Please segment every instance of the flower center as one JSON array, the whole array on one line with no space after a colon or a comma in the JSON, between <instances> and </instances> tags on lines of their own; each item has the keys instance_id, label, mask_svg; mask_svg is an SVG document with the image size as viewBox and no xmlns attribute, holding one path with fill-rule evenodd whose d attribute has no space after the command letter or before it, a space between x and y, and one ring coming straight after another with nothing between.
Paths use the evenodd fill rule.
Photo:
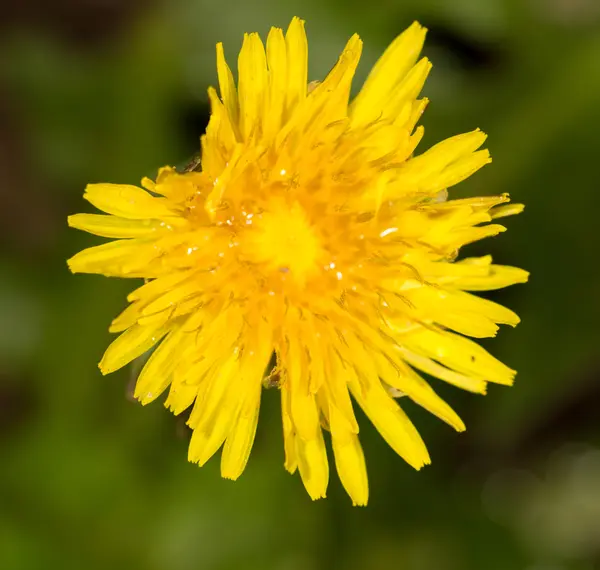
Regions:
<instances>
[{"instance_id":1,"label":"flower center","mask_svg":"<svg viewBox=\"0 0 600 570\"><path fill-rule=\"evenodd\" d=\"M279 273L283 280L293 280L298 286L304 286L310 277L314 275L320 266L319 261L325 253L321 241L302 206L296 202L290 205L282 200L271 200L266 210L260 214L255 215L249 228L245 240L246 254L251 261L264 266L268 273Z\"/></svg>"}]
</instances>

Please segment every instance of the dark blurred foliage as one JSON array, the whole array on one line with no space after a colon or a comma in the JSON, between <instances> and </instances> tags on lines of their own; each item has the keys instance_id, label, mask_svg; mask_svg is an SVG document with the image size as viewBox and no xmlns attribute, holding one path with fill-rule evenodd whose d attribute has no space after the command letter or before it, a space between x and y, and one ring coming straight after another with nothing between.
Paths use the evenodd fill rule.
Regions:
<instances>
[{"instance_id":1,"label":"dark blurred foliage","mask_svg":"<svg viewBox=\"0 0 600 570\"><path fill-rule=\"evenodd\" d=\"M0 569L5 570L122 568L127 570L385 568L409 570L589 570L600 567L600 334L600 265L598 261L598 150L600 146L600 5L597 0L384 0L226 1L4 0L0 22L0 276ZM324 76L348 37L358 31L366 43L356 86L388 43L415 18L430 29L426 52L435 63L426 91L432 102L424 118L427 134L421 149L444 137L479 126L488 133L494 163L452 192L456 196L507 192L528 205L525 213L508 221L509 233L469 248L466 254L492 253L497 262L518 265L532 271L532 282L490 295L519 312L524 322L515 330L506 330L484 345L520 372L513 388L492 387L485 398L459 392L438 382L436 386L464 418L470 431L459 436L412 404L406 407L429 445L434 465L416 474L389 449L362 416L361 434L369 465L371 500L368 509L354 509L332 473L328 500L311 504L298 478L284 473L277 390L266 392L256 444L247 471L236 484L220 479L217 458L202 470L186 462L187 427L156 403L146 409L130 400L133 369L103 379L95 366L109 340L108 323L123 306L131 283L95 276L69 276L64 259L98 240L66 228L66 215L90 209L80 198L89 181L136 182L165 164L182 164L195 153L208 117L206 87L215 83L214 44L222 40L233 64L244 31L266 32L271 25L286 26L293 14L306 18L311 51L310 80Z\"/></svg>"}]
</instances>

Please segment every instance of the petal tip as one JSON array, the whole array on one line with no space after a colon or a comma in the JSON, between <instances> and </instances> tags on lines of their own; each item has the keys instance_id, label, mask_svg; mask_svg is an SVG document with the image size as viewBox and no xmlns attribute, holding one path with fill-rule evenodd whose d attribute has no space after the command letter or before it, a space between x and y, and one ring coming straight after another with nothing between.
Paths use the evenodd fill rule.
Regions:
<instances>
[{"instance_id":1,"label":"petal tip","mask_svg":"<svg viewBox=\"0 0 600 570\"><path fill-rule=\"evenodd\" d=\"M314 493L314 494L309 492L309 495L312 501L316 501L321 499L325 499L326 498L326 494L324 493Z\"/></svg>"},{"instance_id":2,"label":"petal tip","mask_svg":"<svg viewBox=\"0 0 600 570\"><path fill-rule=\"evenodd\" d=\"M78 272L74 266L73 259L74 258L71 258L66 261L68 269L74 274Z\"/></svg>"},{"instance_id":3,"label":"petal tip","mask_svg":"<svg viewBox=\"0 0 600 570\"><path fill-rule=\"evenodd\" d=\"M351 496L352 506L355 507L366 507L368 504L368 492L366 495L362 496L357 495L355 496Z\"/></svg>"}]
</instances>

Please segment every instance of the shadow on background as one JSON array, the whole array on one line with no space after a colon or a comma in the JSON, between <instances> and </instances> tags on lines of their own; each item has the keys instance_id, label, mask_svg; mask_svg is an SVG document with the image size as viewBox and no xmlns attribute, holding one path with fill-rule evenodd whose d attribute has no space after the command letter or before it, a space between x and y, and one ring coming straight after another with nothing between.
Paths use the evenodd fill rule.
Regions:
<instances>
[{"instance_id":1,"label":"shadow on background","mask_svg":"<svg viewBox=\"0 0 600 570\"><path fill-rule=\"evenodd\" d=\"M461 0L457 2L357 0L265 2L182 0L173 1L7 0L0 25L0 231L4 246L0 266L0 568L8 570L121 568L129 570L361 568L419 570L590 570L600 567L600 349L600 264L598 260L598 150L600 146L600 6L596 0ZM523 323L485 345L520 373L513 388L492 387L485 399L435 384L466 422L470 431L459 436L413 405L408 410L429 445L434 465L417 474L387 447L362 417L361 432L369 467L372 499L367 509L353 509L335 477L331 479L328 500L311 504L298 478L285 474L277 392L266 392L254 452L244 476L235 484L220 479L216 459L202 470L186 462L187 427L157 404L144 409L127 396L134 370L103 378L95 366L109 340L108 323L123 308L130 283L93 276L69 276L65 258L100 240L66 229L66 215L87 209L80 198L87 181L135 183L164 164L183 164L196 150L208 118L206 87L215 83L214 44L224 40L229 61L234 61L244 32L287 26L292 14L306 18L311 52L310 79L321 78L333 64L346 39L355 31L365 39L365 50L355 88L387 44L415 18L430 29L426 51L435 65L425 93L433 100L423 120L427 133L421 149L440 139L478 126L488 133L494 163L452 192L456 196L507 192L528 205L525 213L508 221L509 232L471 248L465 254L492 253L496 261L530 269L532 282L490 295L520 313Z\"/></svg>"}]
</instances>

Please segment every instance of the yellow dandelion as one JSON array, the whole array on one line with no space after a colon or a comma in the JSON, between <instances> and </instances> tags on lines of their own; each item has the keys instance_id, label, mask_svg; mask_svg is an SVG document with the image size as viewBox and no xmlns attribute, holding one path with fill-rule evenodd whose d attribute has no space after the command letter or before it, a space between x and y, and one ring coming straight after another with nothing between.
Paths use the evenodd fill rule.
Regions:
<instances>
[{"instance_id":1,"label":"yellow dandelion","mask_svg":"<svg viewBox=\"0 0 600 570\"><path fill-rule=\"evenodd\" d=\"M255 436L263 384L280 389L286 468L292 474L297 468L311 499L325 497L330 469L322 430L329 431L337 472L354 505L365 505L368 499L367 473L353 407L359 405L391 447L417 470L431 461L424 443L396 399L404 395L462 432L465 424L420 375L419 371L475 393L484 393L487 381L510 386L516 373L466 337L494 337L500 323L516 326L520 319L511 310L471 294L527 281L528 273L518 268L492 264L490 256L455 261L461 246L505 231L494 219L520 212L522 205L508 205L508 195L448 200L446 191L491 161L487 150L479 150L486 137L478 130L455 136L414 157L424 127L416 126L428 102L419 95L432 64L418 57L427 31L416 22L394 41L374 67L358 95L349 103L351 84L361 52L362 41L355 35L348 42L336 65L322 82L307 84L307 43L303 21L294 17L285 35L280 28L271 28L265 47L257 34L246 35L239 55L237 87L220 45L216 45L219 92L209 89L212 114L203 138L200 170L181 173L169 167L160 170L156 180L142 179L141 187L116 184L90 184L83 197L108 215L77 214L69 218L70 226L117 240L82 251L69 260L71 271L145 279L127 298L131 304L112 323L110 331L121 334L108 348L99 366L104 374L115 371L156 346L138 378L134 396L146 405L170 388L165 405L178 415L191 406L189 460L203 465L222 445L221 475L236 480L245 468Z\"/></svg>"}]
</instances>

